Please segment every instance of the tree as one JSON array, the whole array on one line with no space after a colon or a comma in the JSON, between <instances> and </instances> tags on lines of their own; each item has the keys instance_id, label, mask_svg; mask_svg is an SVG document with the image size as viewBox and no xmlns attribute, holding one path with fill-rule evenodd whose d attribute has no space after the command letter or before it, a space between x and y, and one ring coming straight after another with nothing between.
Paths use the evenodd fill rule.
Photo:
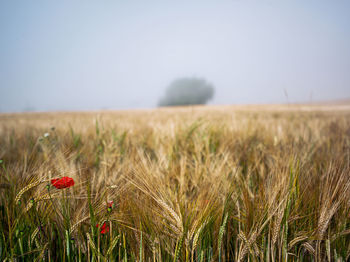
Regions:
<instances>
[{"instance_id":1,"label":"tree","mask_svg":"<svg viewBox=\"0 0 350 262\"><path fill-rule=\"evenodd\" d=\"M187 105L206 104L209 99L213 98L214 92L214 86L206 81L205 79L192 77L193 78L187 77L181 78L175 80L170 84L166 90L165 96L159 100L159 106L168 106Z\"/></svg>"}]
</instances>

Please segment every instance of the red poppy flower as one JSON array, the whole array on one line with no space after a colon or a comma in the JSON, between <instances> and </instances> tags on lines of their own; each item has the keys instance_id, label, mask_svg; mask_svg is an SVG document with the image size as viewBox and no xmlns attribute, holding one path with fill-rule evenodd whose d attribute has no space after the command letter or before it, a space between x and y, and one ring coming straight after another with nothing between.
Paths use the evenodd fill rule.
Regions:
<instances>
[{"instance_id":1,"label":"red poppy flower","mask_svg":"<svg viewBox=\"0 0 350 262\"><path fill-rule=\"evenodd\" d=\"M51 184L58 189L61 189L70 187L74 185L74 180L72 178L68 177L64 177L57 179L53 179L51 180Z\"/></svg>"},{"instance_id":2,"label":"red poppy flower","mask_svg":"<svg viewBox=\"0 0 350 262\"><path fill-rule=\"evenodd\" d=\"M101 228L101 229L100 233L103 234L104 234L108 233L110 228L109 227L106 223L107 222L104 222ZM99 224L97 224L96 226L98 229L99 225Z\"/></svg>"}]
</instances>

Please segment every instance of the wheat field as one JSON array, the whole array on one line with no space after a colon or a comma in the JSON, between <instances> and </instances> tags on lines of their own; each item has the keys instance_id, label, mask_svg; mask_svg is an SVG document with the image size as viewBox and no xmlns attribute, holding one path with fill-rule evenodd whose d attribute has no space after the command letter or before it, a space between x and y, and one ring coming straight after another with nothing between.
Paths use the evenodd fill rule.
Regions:
<instances>
[{"instance_id":1,"label":"wheat field","mask_svg":"<svg viewBox=\"0 0 350 262\"><path fill-rule=\"evenodd\" d=\"M264 105L259 106L223 106L168 108L148 110L110 111L75 113L66 112L52 113L0 114L0 261L219 261L350 261L350 107L346 105ZM75 184L65 188L56 188L53 179L72 178Z\"/></svg>"}]
</instances>

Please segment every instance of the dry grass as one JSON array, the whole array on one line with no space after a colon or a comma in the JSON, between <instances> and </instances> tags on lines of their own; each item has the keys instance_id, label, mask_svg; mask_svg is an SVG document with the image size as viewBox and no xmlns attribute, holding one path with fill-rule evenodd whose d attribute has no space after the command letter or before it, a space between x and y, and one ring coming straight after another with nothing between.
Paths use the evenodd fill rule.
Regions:
<instances>
[{"instance_id":1,"label":"dry grass","mask_svg":"<svg viewBox=\"0 0 350 262\"><path fill-rule=\"evenodd\" d=\"M347 261L350 255L350 172L350 108L346 103L341 105L239 106L168 108L155 110L107 112L7 114L0 115L0 156L2 160L0 174L0 260L27 261L45 259L51 261L285 261ZM76 181L73 187L60 190L48 185L51 178L70 176ZM100 229L105 221L110 230L107 234L101 234ZM116 205L108 210L109 200Z\"/></svg>"}]
</instances>

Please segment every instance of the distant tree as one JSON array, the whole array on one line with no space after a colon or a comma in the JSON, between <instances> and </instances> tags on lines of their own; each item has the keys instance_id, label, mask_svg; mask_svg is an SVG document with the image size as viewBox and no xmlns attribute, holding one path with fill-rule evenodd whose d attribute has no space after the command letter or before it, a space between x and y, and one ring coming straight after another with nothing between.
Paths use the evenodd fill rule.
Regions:
<instances>
[{"instance_id":1,"label":"distant tree","mask_svg":"<svg viewBox=\"0 0 350 262\"><path fill-rule=\"evenodd\" d=\"M161 98L158 104L160 106L168 106L187 105L206 104L208 100L214 97L214 86L206 81L205 79L192 77L186 77L184 78L180 78L175 80L170 84L166 90L165 97Z\"/></svg>"}]
</instances>

